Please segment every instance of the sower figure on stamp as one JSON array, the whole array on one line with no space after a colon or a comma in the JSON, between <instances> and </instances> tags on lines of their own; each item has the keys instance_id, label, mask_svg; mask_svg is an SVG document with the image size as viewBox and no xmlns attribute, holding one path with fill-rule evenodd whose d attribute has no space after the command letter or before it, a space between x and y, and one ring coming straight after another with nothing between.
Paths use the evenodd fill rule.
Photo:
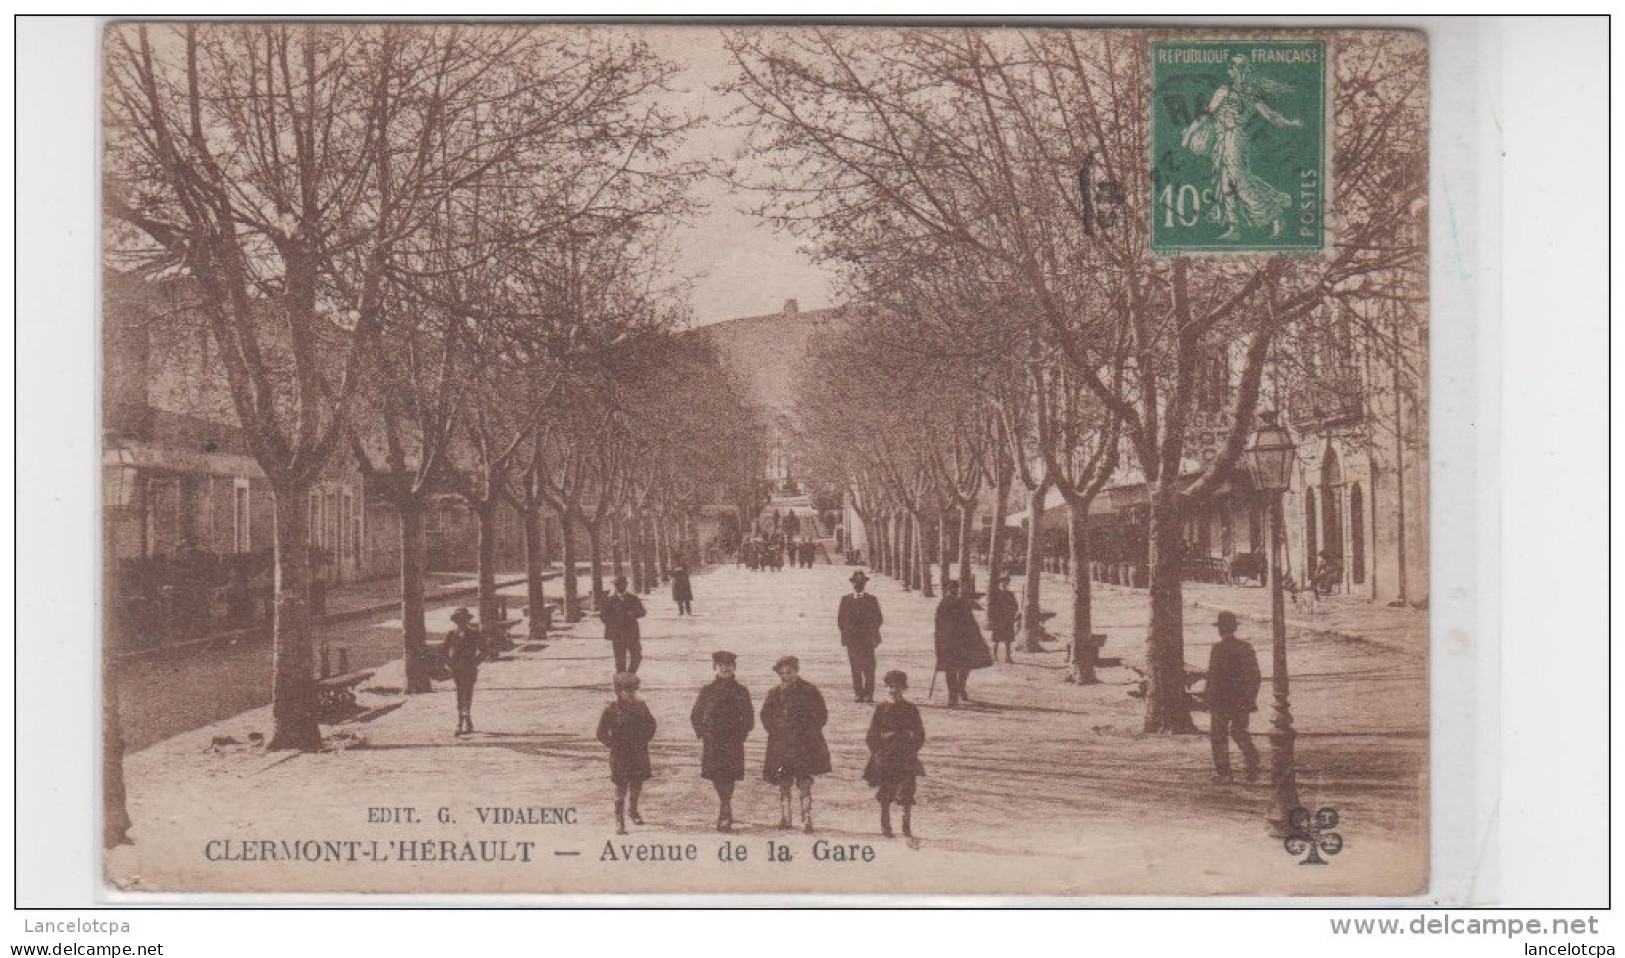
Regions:
<instances>
[{"instance_id":1,"label":"sower figure on stamp","mask_svg":"<svg viewBox=\"0 0 1625 958\"><path fill-rule=\"evenodd\" d=\"M473 622L473 616L467 608L459 608L450 616L456 627L446 634L443 644L443 653L451 671L455 686L458 717L456 736L474 732L471 715L472 699L480 663L485 656L481 631Z\"/></svg>"},{"instance_id":2,"label":"sower figure on stamp","mask_svg":"<svg viewBox=\"0 0 1625 958\"><path fill-rule=\"evenodd\" d=\"M1261 673L1253 646L1236 638L1237 618L1231 611L1219 612L1216 623L1221 639L1212 647L1206 682L1206 693L1210 715L1210 737L1216 782L1225 783L1233 781L1229 756L1228 739L1233 738L1242 752L1248 781L1254 781L1259 774L1260 756L1248 730L1250 713L1256 710L1256 700L1261 684Z\"/></svg>"},{"instance_id":3,"label":"sower figure on stamp","mask_svg":"<svg viewBox=\"0 0 1625 958\"><path fill-rule=\"evenodd\" d=\"M644 617L646 611L639 597L627 591L628 579L624 576L616 576L613 581L614 593L604 599L600 615L604 628L604 637L612 643L616 672L637 673L641 660L641 645L638 619Z\"/></svg>"},{"instance_id":4,"label":"sower figure on stamp","mask_svg":"<svg viewBox=\"0 0 1625 958\"><path fill-rule=\"evenodd\" d=\"M692 615L693 592L689 572L685 564L679 562L672 570L672 595L680 615Z\"/></svg>"},{"instance_id":5,"label":"sower figure on stamp","mask_svg":"<svg viewBox=\"0 0 1625 958\"><path fill-rule=\"evenodd\" d=\"M991 666L993 660L974 615L971 601L960 597L958 583L951 580L945 584L945 591L935 613L935 636L936 668L944 672L949 694L949 707L956 706L962 701L970 703L967 687L970 671Z\"/></svg>"},{"instance_id":6,"label":"sower figure on stamp","mask_svg":"<svg viewBox=\"0 0 1625 958\"><path fill-rule=\"evenodd\" d=\"M604 708L597 729L597 739L610 749L611 779L615 788L615 814L617 834L627 834L627 814L634 825L644 825L639 809L642 784L652 776L648 746L656 731L656 721L648 707L636 694L641 682L636 675L620 671L613 678L615 699Z\"/></svg>"},{"instance_id":7,"label":"sower figure on stamp","mask_svg":"<svg viewBox=\"0 0 1625 958\"><path fill-rule=\"evenodd\" d=\"M894 801L902 807L902 834L912 839L911 814L915 801L917 777L925 773L917 756L926 738L918 708L903 697L908 685L906 673L893 669L885 675L884 682L892 701L882 703L874 710L866 741L871 754L863 775L865 781L877 789L877 799L881 807L881 830L885 837L892 837L891 806Z\"/></svg>"},{"instance_id":8,"label":"sower figure on stamp","mask_svg":"<svg viewBox=\"0 0 1625 958\"><path fill-rule=\"evenodd\" d=\"M992 590L988 598L987 615L993 649L993 659L998 659L1000 645L1004 645L1004 662L1012 662L1011 653L1020 614L1019 603L1014 593L1008 588L1009 578L1001 575L994 578Z\"/></svg>"},{"instance_id":9,"label":"sower figure on stamp","mask_svg":"<svg viewBox=\"0 0 1625 958\"><path fill-rule=\"evenodd\" d=\"M712 656L716 677L713 682L702 688L691 713L691 720L696 736L703 742L701 776L712 782L719 800L718 831L733 831L734 819L731 802L736 784L745 774L744 742L755 726L754 708L748 690L735 679L736 655L727 651L716 651Z\"/></svg>"},{"instance_id":10,"label":"sower figure on stamp","mask_svg":"<svg viewBox=\"0 0 1625 958\"><path fill-rule=\"evenodd\" d=\"M842 597L838 611L838 626L851 668L855 702L873 702L876 665L875 649L881 642L880 628L883 623L881 608L876 597L864 591L868 578L862 570L857 570L850 578L854 592Z\"/></svg>"},{"instance_id":11,"label":"sower figure on stamp","mask_svg":"<svg viewBox=\"0 0 1625 958\"><path fill-rule=\"evenodd\" d=\"M814 776L831 771L830 754L822 733L827 717L826 705L817 687L799 677L799 660L793 656L784 656L773 666L782 683L768 692L761 711L762 726L769 732L763 778L779 787L781 811L779 827L784 830L792 827L791 785L799 792L801 817L805 833L813 833L812 786Z\"/></svg>"}]
</instances>

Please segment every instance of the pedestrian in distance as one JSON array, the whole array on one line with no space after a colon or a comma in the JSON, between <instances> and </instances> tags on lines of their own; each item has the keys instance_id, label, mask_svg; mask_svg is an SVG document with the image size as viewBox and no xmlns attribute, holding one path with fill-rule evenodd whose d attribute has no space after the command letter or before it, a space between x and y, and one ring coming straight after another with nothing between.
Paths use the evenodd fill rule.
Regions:
<instances>
[{"instance_id":1,"label":"pedestrian in distance","mask_svg":"<svg viewBox=\"0 0 1625 958\"><path fill-rule=\"evenodd\" d=\"M800 677L798 658L786 655L776 662L774 669L782 683L767 694L759 716L768 735L764 773L764 780L779 787L781 815L779 829L792 828L791 786L795 786L799 796L800 812L804 833L813 833L812 788L814 777L831 771L830 753L822 731L827 721L827 709L818 688Z\"/></svg>"},{"instance_id":2,"label":"pedestrian in distance","mask_svg":"<svg viewBox=\"0 0 1625 958\"><path fill-rule=\"evenodd\" d=\"M685 564L679 562L672 570L672 594L680 615L692 615L693 592L689 572Z\"/></svg>"},{"instance_id":3,"label":"pedestrian in distance","mask_svg":"<svg viewBox=\"0 0 1625 958\"><path fill-rule=\"evenodd\" d=\"M755 713L749 692L735 677L737 658L731 651L713 652L714 680L701 689L691 713L691 723L702 744L701 777L711 781L719 799L717 831L732 832L735 817L731 803L736 784L745 776L744 742L755 726Z\"/></svg>"},{"instance_id":4,"label":"pedestrian in distance","mask_svg":"<svg viewBox=\"0 0 1625 958\"><path fill-rule=\"evenodd\" d=\"M1238 621L1234 613L1222 610L1215 623L1221 637L1211 650L1206 685L1206 695L1210 717L1210 738L1216 783L1233 782L1227 741L1232 737L1243 754L1247 781L1256 781L1260 767L1260 755L1248 730L1250 715L1256 708L1256 700L1261 684L1261 675L1256 654L1251 645L1236 637Z\"/></svg>"},{"instance_id":5,"label":"pedestrian in distance","mask_svg":"<svg viewBox=\"0 0 1625 958\"><path fill-rule=\"evenodd\" d=\"M636 696L641 682L635 674L620 672L613 677L614 700L605 707L598 724L597 739L610 750L611 780L615 788L614 810L617 834L627 834L627 816L634 825L644 825L639 809L642 786L652 775L648 746L656 731L657 723L646 703Z\"/></svg>"},{"instance_id":6,"label":"pedestrian in distance","mask_svg":"<svg viewBox=\"0 0 1625 958\"><path fill-rule=\"evenodd\" d=\"M883 615L877 598L864 590L869 577L860 568L850 578L853 592L841 598L838 610L838 629L850 663L855 701L862 703L873 701L876 666L876 648L881 642L880 628L883 623Z\"/></svg>"},{"instance_id":7,"label":"pedestrian in distance","mask_svg":"<svg viewBox=\"0 0 1625 958\"><path fill-rule=\"evenodd\" d=\"M442 648L444 657L450 669L455 685L458 716L456 735L460 736L474 731L471 715L472 700L480 663L486 657L481 631L474 621L474 617L467 608L460 607L453 612L451 619L455 627L445 635Z\"/></svg>"},{"instance_id":8,"label":"pedestrian in distance","mask_svg":"<svg viewBox=\"0 0 1625 958\"><path fill-rule=\"evenodd\" d=\"M1020 615L1019 603L1014 593L1009 588L1009 577L1001 575L994 578L992 591L988 597L987 615L993 650L993 659L998 660L1000 644L1004 646L1004 662L1012 662L1012 648Z\"/></svg>"},{"instance_id":9,"label":"pedestrian in distance","mask_svg":"<svg viewBox=\"0 0 1625 958\"><path fill-rule=\"evenodd\" d=\"M604 599L599 615L604 627L604 636L612 645L616 672L637 673L642 658L639 620L647 614L639 596L627 591L628 579L624 576L616 576L613 581L614 593Z\"/></svg>"},{"instance_id":10,"label":"pedestrian in distance","mask_svg":"<svg viewBox=\"0 0 1625 958\"><path fill-rule=\"evenodd\" d=\"M883 679L891 700L878 705L874 711L866 740L871 755L862 778L877 790L882 835L892 838L891 806L894 802L901 806L902 814L901 826L904 837L912 838L911 813L915 803L917 777L925 773L917 756L925 740L925 732L918 708L904 697L909 683L904 672L892 669Z\"/></svg>"},{"instance_id":11,"label":"pedestrian in distance","mask_svg":"<svg viewBox=\"0 0 1625 958\"><path fill-rule=\"evenodd\" d=\"M935 619L935 638L936 668L944 672L948 687L950 708L971 701L967 686L970 671L992 666L993 660L974 615L972 602L960 596L959 582L950 580L936 610Z\"/></svg>"}]
</instances>

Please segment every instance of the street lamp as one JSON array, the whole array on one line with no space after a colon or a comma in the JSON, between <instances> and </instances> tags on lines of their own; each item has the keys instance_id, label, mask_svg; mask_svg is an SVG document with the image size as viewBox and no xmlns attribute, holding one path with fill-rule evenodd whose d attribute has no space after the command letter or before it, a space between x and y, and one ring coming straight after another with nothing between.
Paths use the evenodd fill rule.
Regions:
<instances>
[{"instance_id":1,"label":"street lamp","mask_svg":"<svg viewBox=\"0 0 1625 958\"><path fill-rule=\"evenodd\" d=\"M1293 748L1295 735L1289 702L1284 599L1281 577L1281 560L1283 520L1282 498L1290 484L1295 448L1288 431L1277 423L1276 412L1259 413L1260 423L1246 451L1246 464L1256 487L1269 496L1268 579L1271 596L1273 713L1270 733L1273 797L1268 819L1273 833L1282 837L1290 832L1290 815L1298 805Z\"/></svg>"}]
</instances>

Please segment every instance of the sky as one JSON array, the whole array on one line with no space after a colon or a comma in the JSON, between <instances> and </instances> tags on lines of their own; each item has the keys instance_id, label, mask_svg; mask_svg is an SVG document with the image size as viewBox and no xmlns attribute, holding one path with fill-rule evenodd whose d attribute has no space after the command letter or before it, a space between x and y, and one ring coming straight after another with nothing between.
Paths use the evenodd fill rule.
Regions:
<instances>
[{"instance_id":1,"label":"sky","mask_svg":"<svg viewBox=\"0 0 1625 958\"><path fill-rule=\"evenodd\" d=\"M696 191L708 210L678 236L677 270L683 275L696 277L693 288L694 326L780 311L787 299L795 299L804 311L835 304L832 276L798 248L798 242L748 212L753 198L737 192L721 180L705 180ZM717 27L650 27L644 36L659 56L688 66L672 85L677 89L669 104L693 114L722 119L735 104L712 88L733 75L731 60ZM713 123L695 132L683 149L686 158L732 158L743 145L747 132Z\"/></svg>"}]
</instances>

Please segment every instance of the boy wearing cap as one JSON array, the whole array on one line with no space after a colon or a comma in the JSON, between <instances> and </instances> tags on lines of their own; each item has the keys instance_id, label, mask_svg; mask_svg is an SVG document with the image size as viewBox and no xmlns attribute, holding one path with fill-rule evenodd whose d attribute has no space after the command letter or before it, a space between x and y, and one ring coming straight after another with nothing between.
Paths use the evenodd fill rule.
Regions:
<instances>
[{"instance_id":1,"label":"boy wearing cap","mask_svg":"<svg viewBox=\"0 0 1625 958\"><path fill-rule=\"evenodd\" d=\"M871 754L863 775L865 781L876 788L881 810L881 830L885 837L892 837L891 804L896 801L902 808L902 834L912 839L911 813L915 798L917 777L925 772L917 756L926 739L919 709L903 697L908 685L906 673L892 669L883 679L892 701L882 703L875 708L866 740Z\"/></svg>"},{"instance_id":2,"label":"boy wearing cap","mask_svg":"<svg viewBox=\"0 0 1625 958\"><path fill-rule=\"evenodd\" d=\"M447 633L443 642L442 651L451 671L455 686L458 717L456 736L474 732L471 716L471 705L479 665L484 656L483 640L479 628L473 624L473 616L468 609L459 607L450 617L456 627Z\"/></svg>"},{"instance_id":3,"label":"boy wearing cap","mask_svg":"<svg viewBox=\"0 0 1625 958\"><path fill-rule=\"evenodd\" d=\"M701 776L712 782L719 799L718 831L732 832L734 822L731 801L736 783L745 777L744 741L755 726L754 708L748 690L735 679L736 655L727 651L717 651L712 655L716 678L701 689L691 713L691 720L696 736L703 742Z\"/></svg>"},{"instance_id":4,"label":"boy wearing cap","mask_svg":"<svg viewBox=\"0 0 1625 958\"><path fill-rule=\"evenodd\" d=\"M1206 693L1210 716L1210 738L1216 783L1233 782L1227 740L1233 738L1243 754L1248 782L1255 780L1259 774L1260 756L1248 730L1250 712L1256 711L1256 698L1261 685L1261 675L1255 651L1251 645L1237 638L1237 617L1230 611L1219 612L1215 623L1222 639L1211 649L1206 686Z\"/></svg>"},{"instance_id":5,"label":"boy wearing cap","mask_svg":"<svg viewBox=\"0 0 1625 958\"><path fill-rule=\"evenodd\" d=\"M604 626L604 638L612 643L616 672L637 673L641 660L641 646L638 620L646 615L646 611L638 596L627 591L627 578L623 575L613 578L614 593L604 598L599 614Z\"/></svg>"},{"instance_id":6,"label":"boy wearing cap","mask_svg":"<svg viewBox=\"0 0 1625 958\"><path fill-rule=\"evenodd\" d=\"M830 753L822 733L827 717L826 705L817 687L799 677L799 660L794 656L784 656L775 664L774 671L780 676L781 684L768 692L761 711L762 726L769 732L763 778L779 787L781 810L780 829L792 828L791 784L799 792L801 816L804 832L813 833L811 790L814 776L831 771Z\"/></svg>"},{"instance_id":7,"label":"boy wearing cap","mask_svg":"<svg viewBox=\"0 0 1625 958\"><path fill-rule=\"evenodd\" d=\"M616 792L614 808L618 834L627 834L626 822L628 811L633 825L643 825L638 806L643 782L652 777L648 746L656 730L656 722L647 705L635 695L641 683L635 674L620 672L613 677L615 699L604 708L597 729L597 739L610 749L611 778Z\"/></svg>"},{"instance_id":8,"label":"boy wearing cap","mask_svg":"<svg viewBox=\"0 0 1625 958\"><path fill-rule=\"evenodd\" d=\"M878 599L864 591L868 578L860 568L849 578L853 588L852 593L842 597L838 611L838 625L841 635L841 643L846 649L851 669L855 700L860 703L873 701L876 665L875 649L881 642L880 629L883 619Z\"/></svg>"}]
</instances>

